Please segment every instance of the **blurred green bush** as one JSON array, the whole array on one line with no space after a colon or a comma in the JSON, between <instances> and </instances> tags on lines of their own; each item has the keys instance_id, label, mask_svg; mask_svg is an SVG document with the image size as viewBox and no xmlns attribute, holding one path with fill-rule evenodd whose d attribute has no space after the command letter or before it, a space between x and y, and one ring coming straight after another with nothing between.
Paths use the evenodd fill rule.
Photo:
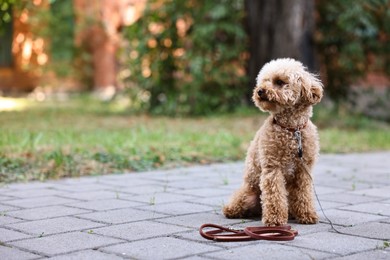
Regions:
<instances>
[{"instance_id":1,"label":"blurred green bush","mask_svg":"<svg viewBox=\"0 0 390 260\"><path fill-rule=\"evenodd\" d=\"M238 107L243 100L247 82L245 67L246 60L249 56L246 52L247 46L247 36L244 30L243 22L244 10L242 0L207 1L203 0L181 1L164 1L150 0L146 11L137 23L127 28L125 34L129 41L126 52L129 58L126 62L127 68L126 79L129 93L134 103L152 113L173 115L178 113L183 114L199 115L220 111L231 111Z\"/></svg>"},{"instance_id":2,"label":"blurred green bush","mask_svg":"<svg viewBox=\"0 0 390 260\"><path fill-rule=\"evenodd\" d=\"M318 19L316 37L318 50L321 57L321 64L325 66L327 82L326 86L327 92L333 100L337 101L345 98L348 93L352 83L357 79L362 77L370 72L380 72L390 75L390 45L389 41L390 35L390 2L386 0L321 0L317 2Z\"/></svg>"}]
</instances>

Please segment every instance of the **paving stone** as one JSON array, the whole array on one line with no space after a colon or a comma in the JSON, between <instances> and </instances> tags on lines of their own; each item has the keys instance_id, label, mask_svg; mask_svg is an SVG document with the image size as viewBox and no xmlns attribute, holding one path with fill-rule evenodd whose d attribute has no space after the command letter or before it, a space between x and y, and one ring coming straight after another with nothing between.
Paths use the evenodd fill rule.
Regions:
<instances>
[{"instance_id":1,"label":"paving stone","mask_svg":"<svg viewBox=\"0 0 390 260\"><path fill-rule=\"evenodd\" d=\"M159 182L155 180L141 179L141 177L144 178L143 173L139 173L142 175L138 175L130 174L132 175L127 174L123 175L110 175L104 176L100 179L99 183L104 184L108 184L113 185L119 188L122 187L132 187L139 186L152 185L159 184Z\"/></svg>"},{"instance_id":2,"label":"paving stone","mask_svg":"<svg viewBox=\"0 0 390 260\"><path fill-rule=\"evenodd\" d=\"M143 174L144 179L148 179L147 180L156 182L161 184L162 183L167 183L171 181L179 181L188 179L191 175L189 173L183 172L178 173L176 169L171 170L173 171L167 171L169 172L163 171L156 171L155 174Z\"/></svg>"},{"instance_id":3,"label":"paving stone","mask_svg":"<svg viewBox=\"0 0 390 260\"><path fill-rule=\"evenodd\" d=\"M358 237L352 237L347 235L343 235L335 233L325 232L321 232L297 237L292 243L289 243L290 246L294 246L326 252L333 253L331 254L345 255L375 249L380 241L376 240Z\"/></svg>"},{"instance_id":4,"label":"paving stone","mask_svg":"<svg viewBox=\"0 0 390 260\"><path fill-rule=\"evenodd\" d=\"M199 256L189 256L184 258L182 259L200 260L208 260L211 258Z\"/></svg>"},{"instance_id":5,"label":"paving stone","mask_svg":"<svg viewBox=\"0 0 390 260\"><path fill-rule=\"evenodd\" d=\"M98 184L100 183L100 179L104 176L81 176L83 177L66 178L59 180L55 181L55 184L58 184L66 186L69 185L73 185L92 184Z\"/></svg>"},{"instance_id":6,"label":"paving stone","mask_svg":"<svg viewBox=\"0 0 390 260\"><path fill-rule=\"evenodd\" d=\"M16 248L14 248L6 246L1 246L0 244L0 259L9 260L19 260L24 259L22 260L36 259L41 257L39 255L28 252L23 251Z\"/></svg>"},{"instance_id":7,"label":"paving stone","mask_svg":"<svg viewBox=\"0 0 390 260\"><path fill-rule=\"evenodd\" d=\"M299 224L293 221L289 221L289 225L291 225L292 229L297 230L299 235L300 236L308 234L316 233L320 232L329 231L331 230L331 226L329 224L325 223L318 223L313 225L309 224L310 225L303 224Z\"/></svg>"},{"instance_id":8,"label":"paving stone","mask_svg":"<svg viewBox=\"0 0 390 260\"><path fill-rule=\"evenodd\" d=\"M230 196L224 195L220 196L215 196L207 198L194 198L186 200L184 201L188 202L198 204L208 205L213 207L221 207L229 202ZM183 196L182 194L181 196Z\"/></svg>"},{"instance_id":9,"label":"paving stone","mask_svg":"<svg viewBox=\"0 0 390 260\"><path fill-rule=\"evenodd\" d=\"M383 187L383 184L365 182L357 181L346 181L335 179L337 180L322 180L318 182L320 185L328 187L337 188L342 189L347 192L351 192L356 191Z\"/></svg>"},{"instance_id":10,"label":"paving stone","mask_svg":"<svg viewBox=\"0 0 390 260\"><path fill-rule=\"evenodd\" d=\"M11 196L1 195L0 196L0 201L4 201L8 200L17 199L17 198ZM0 189L0 191L1 193L3 189Z\"/></svg>"},{"instance_id":11,"label":"paving stone","mask_svg":"<svg viewBox=\"0 0 390 260\"><path fill-rule=\"evenodd\" d=\"M223 184L211 182L203 183L198 182L200 181L182 181L178 182L168 182L166 185L171 188L173 188L177 190L181 190L196 189L200 187L205 188L218 188L222 186L223 186Z\"/></svg>"},{"instance_id":12,"label":"paving stone","mask_svg":"<svg viewBox=\"0 0 390 260\"><path fill-rule=\"evenodd\" d=\"M161 181L168 182L182 181L190 179L191 180L200 180L204 179L213 178L224 176L231 178L238 179L236 178L242 179L243 174L244 164L240 162L237 167L232 167L233 164L216 164L204 166L194 166L187 168L183 168L173 169L168 171L158 172L155 174L150 174L145 177L149 179Z\"/></svg>"},{"instance_id":13,"label":"paving stone","mask_svg":"<svg viewBox=\"0 0 390 260\"><path fill-rule=\"evenodd\" d=\"M15 190L7 192L4 194L9 195L18 198L28 198L39 197L57 195L64 194L65 192L57 190L55 190L51 188L44 188L40 189L36 189L20 190Z\"/></svg>"},{"instance_id":14,"label":"paving stone","mask_svg":"<svg viewBox=\"0 0 390 260\"><path fill-rule=\"evenodd\" d=\"M143 203L136 202L119 199L110 199L108 200L102 200L94 201L80 202L67 204L67 206L72 207L80 208L83 209L100 211L116 209L133 207L136 206L143 205Z\"/></svg>"},{"instance_id":15,"label":"paving stone","mask_svg":"<svg viewBox=\"0 0 390 260\"><path fill-rule=\"evenodd\" d=\"M21 183L7 184L7 188L5 189L14 190L20 190L39 189L52 188L57 185L55 183L45 182L36 182L32 181L34 182L25 183Z\"/></svg>"},{"instance_id":16,"label":"paving stone","mask_svg":"<svg viewBox=\"0 0 390 260\"><path fill-rule=\"evenodd\" d=\"M215 246L182 240L176 238L170 237L158 237L160 238L155 238L127 243L106 247L102 249L105 252L110 252L122 255L127 257L139 259L159 259L182 258L186 256L203 253L220 249L221 248Z\"/></svg>"},{"instance_id":17,"label":"paving stone","mask_svg":"<svg viewBox=\"0 0 390 260\"><path fill-rule=\"evenodd\" d=\"M315 188L316 193L320 196L320 195L329 194L340 193L345 191L345 189L335 188L331 187L321 186L316 185Z\"/></svg>"},{"instance_id":18,"label":"paving stone","mask_svg":"<svg viewBox=\"0 0 390 260\"><path fill-rule=\"evenodd\" d=\"M177 216L160 219L157 222L174 224L186 227L197 228L199 228L202 224L207 223L214 223L220 225L226 225L230 226L239 223L247 222L252 220L242 219L229 219L225 218L222 214L217 214L213 212L209 212L207 213L199 213L187 215ZM258 225L260 225L261 224L260 220Z\"/></svg>"},{"instance_id":19,"label":"paving stone","mask_svg":"<svg viewBox=\"0 0 390 260\"><path fill-rule=\"evenodd\" d=\"M388 198L389 196L390 186L384 186L386 187L377 188L362 190L361 190L350 192L352 194L357 194L362 195L375 197Z\"/></svg>"},{"instance_id":20,"label":"paving stone","mask_svg":"<svg viewBox=\"0 0 390 260\"><path fill-rule=\"evenodd\" d=\"M104 253L96 250L83 250L85 251L81 251L64 255L55 256L48 259L52 260L119 260L124 258L111 254Z\"/></svg>"},{"instance_id":21,"label":"paving stone","mask_svg":"<svg viewBox=\"0 0 390 260\"><path fill-rule=\"evenodd\" d=\"M326 163L326 159L322 158L320 158L320 160L315 166L313 170L315 174L315 181L318 178L325 176L332 176L334 177L344 173L347 172L345 166L340 165L339 163L337 166L335 161L334 161Z\"/></svg>"},{"instance_id":22,"label":"paving stone","mask_svg":"<svg viewBox=\"0 0 390 260\"><path fill-rule=\"evenodd\" d=\"M333 224L345 226L352 226L363 223L374 221L378 221L386 219L386 217L375 215L356 212L340 210L336 209L331 209L325 211L326 216L331 220ZM318 212L321 221L326 222L328 222L324 217L322 212Z\"/></svg>"},{"instance_id":23,"label":"paving stone","mask_svg":"<svg viewBox=\"0 0 390 260\"><path fill-rule=\"evenodd\" d=\"M174 225L167 224L150 221L141 221L139 222L116 225L95 229L94 228L94 233L112 237L116 238L120 238L128 240L136 240L155 237L157 236L168 235L180 232L189 231L190 229L183 227L181 227Z\"/></svg>"},{"instance_id":24,"label":"paving stone","mask_svg":"<svg viewBox=\"0 0 390 260\"><path fill-rule=\"evenodd\" d=\"M370 202L372 203L367 203L343 207L341 209L368 213L383 216L390 216L390 204L380 203L374 202Z\"/></svg>"},{"instance_id":25,"label":"paving stone","mask_svg":"<svg viewBox=\"0 0 390 260\"><path fill-rule=\"evenodd\" d=\"M145 175L144 179L154 181L161 184L170 182L175 181L181 181L185 179L191 178L194 176L188 172L186 172L186 168L172 168L174 169L163 171L158 171L158 169L156 174L152 173L154 172L149 172Z\"/></svg>"},{"instance_id":26,"label":"paving stone","mask_svg":"<svg viewBox=\"0 0 390 260\"><path fill-rule=\"evenodd\" d=\"M119 243L124 242L121 240L111 238L103 237L97 235L79 232L72 232L70 233L60 234L49 236L45 236L38 238L29 239L12 242L8 244L12 245L42 254L50 256L72 252L77 250L92 249Z\"/></svg>"},{"instance_id":27,"label":"paving stone","mask_svg":"<svg viewBox=\"0 0 390 260\"><path fill-rule=\"evenodd\" d=\"M118 188L118 191L126 193L128 193L136 195L151 194L165 192L169 192L177 190L177 188L173 188L168 186L169 185L159 185L153 184L155 185L146 185L138 186L126 187L122 187Z\"/></svg>"},{"instance_id":28,"label":"paving stone","mask_svg":"<svg viewBox=\"0 0 390 260\"><path fill-rule=\"evenodd\" d=\"M378 188L382 186L389 186L390 184L390 173L375 173L375 176L372 171L373 170L368 170L367 172L363 172L359 173L357 180L358 183L363 183L372 184L372 186L366 188Z\"/></svg>"},{"instance_id":29,"label":"paving stone","mask_svg":"<svg viewBox=\"0 0 390 260\"><path fill-rule=\"evenodd\" d=\"M2 213L10 211L20 209L17 207L10 206L8 205L0 204L0 213ZM7 203L7 201L4 202Z\"/></svg>"},{"instance_id":30,"label":"paving stone","mask_svg":"<svg viewBox=\"0 0 390 260\"><path fill-rule=\"evenodd\" d=\"M7 227L35 235L47 235L72 231L88 229L92 229L103 225L101 224L87 220L75 218L76 217L60 217L56 218L41 220L31 221L20 223L10 224L5 227Z\"/></svg>"},{"instance_id":31,"label":"paving stone","mask_svg":"<svg viewBox=\"0 0 390 260\"><path fill-rule=\"evenodd\" d=\"M37 208L26 209L7 212L7 216L11 216L27 220L35 220L44 219L63 216L73 215L90 212L89 210L85 210L76 208L66 207L67 206L55 205L57 206L53 206Z\"/></svg>"},{"instance_id":32,"label":"paving stone","mask_svg":"<svg viewBox=\"0 0 390 260\"><path fill-rule=\"evenodd\" d=\"M207 198L216 196L220 196L224 195L226 196L230 196L233 191L225 190L227 189L213 188L201 188L197 189L179 190L178 190L173 193L188 195L191 195L199 197ZM238 185L237 188L239 187Z\"/></svg>"},{"instance_id":33,"label":"paving stone","mask_svg":"<svg viewBox=\"0 0 390 260\"><path fill-rule=\"evenodd\" d=\"M334 194L328 194L322 195L319 197L321 201L330 201L343 203L352 204L356 204L368 202L372 202L380 200L378 197L374 197L358 195L354 194L342 193L336 193Z\"/></svg>"},{"instance_id":34,"label":"paving stone","mask_svg":"<svg viewBox=\"0 0 390 260\"><path fill-rule=\"evenodd\" d=\"M88 191L84 192L74 192L67 194L62 194L61 197L75 199L80 200L84 200L88 201L93 200L112 199L115 199L124 196L124 193L117 192L113 191Z\"/></svg>"},{"instance_id":35,"label":"paving stone","mask_svg":"<svg viewBox=\"0 0 390 260\"><path fill-rule=\"evenodd\" d=\"M1 203L17 207L26 208L34 208L48 206L55 205L59 205L69 203L77 201L72 199L68 199L52 196L48 196L46 197L38 197L32 198L20 199L12 200L4 202L4 201Z\"/></svg>"},{"instance_id":36,"label":"paving stone","mask_svg":"<svg viewBox=\"0 0 390 260\"><path fill-rule=\"evenodd\" d=\"M63 185L59 185L55 186L55 189L71 192L79 192L96 191L100 191L105 190L109 188L114 188L111 186L98 183L79 183L81 184Z\"/></svg>"},{"instance_id":37,"label":"paving stone","mask_svg":"<svg viewBox=\"0 0 390 260\"><path fill-rule=\"evenodd\" d=\"M199 174L192 176L187 176L187 178L171 181L173 180L168 180L166 184L170 187L172 187L180 189L193 189L211 187L225 187L229 185L230 183L234 183L234 187L238 188L240 183L242 182L242 180L236 181L232 181L227 175L217 174L213 173L215 174L210 175L209 173L207 177L201 177L197 175Z\"/></svg>"},{"instance_id":38,"label":"paving stone","mask_svg":"<svg viewBox=\"0 0 390 260\"><path fill-rule=\"evenodd\" d=\"M24 234L20 232L15 231L3 228L0 228L0 240L1 242L5 242L20 239L32 237L30 235Z\"/></svg>"},{"instance_id":39,"label":"paving stone","mask_svg":"<svg viewBox=\"0 0 390 260\"><path fill-rule=\"evenodd\" d=\"M117 224L144 220L155 219L165 217L168 215L152 212L139 210L130 208L125 209L121 209L113 210L102 212L98 212L78 215L78 217L92 220L106 223L111 224Z\"/></svg>"},{"instance_id":40,"label":"paving stone","mask_svg":"<svg viewBox=\"0 0 390 260\"><path fill-rule=\"evenodd\" d=\"M325 210L334 208L338 208L348 205L344 203L334 202L324 201L322 200L318 201L315 197L315 204L317 212L321 212L321 206L323 210Z\"/></svg>"},{"instance_id":41,"label":"paving stone","mask_svg":"<svg viewBox=\"0 0 390 260\"><path fill-rule=\"evenodd\" d=\"M15 223L23 221L23 220L7 216L7 215L0 214L0 225L10 224L11 223Z\"/></svg>"},{"instance_id":42,"label":"paving stone","mask_svg":"<svg viewBox=\"0 0 390 260\"><path fill-rule=\"evenodd\" d=\"M165 203L176 202L194 199L195 198L194 196L186 195L182 195L178 196L177 194L174 194L166 192L161 192L163 193L157 193L142 195L123 197L125 198L132 201L137 201L149 204L156 204Z\"/></svg>"},{"instance_id":43,"label":"paving stone","mask_svg":"<svg viewBox=\"0 0 390 260\"><path fill-rule=\"evenodd\" d=\"M205 254L203 255L210 257L218 259L242 259L244 258L249 260L268 259L272 260L287 259L306 260L319 259L323 259L332 257L336 256L334 254L326 253L308 249L290 247L290 246L273 243L266 242L262 241L258 241L258 243L250 245L245 245L235 248L231 248L228 250L222 250L217 252Z\"/></svg>"},{"instance_id":44,"label":"paving stone","mask_svg":"<svg viewBox=\"0 0 390 260\"><path fill-rule=\"evenodd\" d=\"M340 229L341 232L352 235L376 239L386 240L390 240L390 224L379 223L375 222L370 222L372 223L367 223L358 225L353 227L344 228Z\"/></svg>"},{"instance_id":45,"label":"paving stone","mask_svg":"<svg viewBox=\"0 0 390 260\"><path fill-rule=\"evenodd\" d=\"M390 225L390 218L388 218L383 220L379 221L382 223L389 223Z\"/></svg>"},{"instance_id":46,"label":"paving stone","mask_svg":"<svg viewBox=\"0 0 390 260\"><path fill-rule=\"evenodd\" d=\"M389 251L381 250L374 250L376 251L371 251L359 253L342 257L338 257L333 259L336 260L364 260L369 259L382 260L386 260L390 259L390 253Z\"/></svg>"},{"instance_id":47,"label":"paving stone","mask_svg":"<svg viewBox=\"0 0 390 260\"><path fill-rule=\"evenodd\" d=\"M172 215L179 215L195 213L200 212L205 212L213 210L213 208L209 206L189 203L183 202L179 202L175 203L170 203L154 205L143 206L139 207L140 209L147 210L160 213Z\"/></svg>"}]
</instances>

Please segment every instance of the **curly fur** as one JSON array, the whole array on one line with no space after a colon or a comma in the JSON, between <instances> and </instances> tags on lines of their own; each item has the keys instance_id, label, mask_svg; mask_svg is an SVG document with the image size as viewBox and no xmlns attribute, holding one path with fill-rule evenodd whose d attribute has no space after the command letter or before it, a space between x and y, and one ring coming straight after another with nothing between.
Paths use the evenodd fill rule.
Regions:
<instances>
[{"instance_id":1,"label":"curly fur","mask_svg":"<svg viewBox=\"0 0 390 260\"><path fill-rule=\"evenodd\" d=\"M300 62L287 58L274 60L265 64L258 74L256 86L253 93L253 101L260 110L271 113L253 139L248 150L245 165L244 183L233 195L230 201L222 210L227 218L238 218L262 215L262 223L268 226L283 225L287 223L289 215L297 219L298 223L311 224L317 223L318 219L313 200L311 170L319 154L319 140L316 127L310 120L312 113L312 106L321 100L323 93L323 85L316 76L308 72ZM301 130L303 154L302 160L298 155L298 144L293 132L286 128L295 128L305 125ZM309 176L305 169L309 169Z\"/></svg>"}]
</instances>

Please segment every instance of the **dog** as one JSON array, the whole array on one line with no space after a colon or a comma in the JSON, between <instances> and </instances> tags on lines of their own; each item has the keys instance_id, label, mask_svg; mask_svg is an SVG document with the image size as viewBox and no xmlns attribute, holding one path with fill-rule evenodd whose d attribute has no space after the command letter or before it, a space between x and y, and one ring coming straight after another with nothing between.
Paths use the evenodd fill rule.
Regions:
<instances>
[{"instance_id":1,"label":"dog","mask_svg":"<svg viewBox=\"0 0 390 260\"><path fill-rule=\"evenodd\" d=\"M323 93L323 85L317 76L309 72L300 62L290 58L282 58L271 61L263 66L258 75L252 98L256 106L262 111L270 114L256 134L248 149L245 164L244 180L242 185L232 196L228 204L224 206L223 213L228 218L239 218L261 216L263 224L267 226L279 226L287 224L289 216L296 219L299 224L314 224L318 222L318 216L315 209L313 191L312 169L319 155L319 139L317 129L310 119L312 115L312 107L322 99Z\"/></svg>"}]
</instances>

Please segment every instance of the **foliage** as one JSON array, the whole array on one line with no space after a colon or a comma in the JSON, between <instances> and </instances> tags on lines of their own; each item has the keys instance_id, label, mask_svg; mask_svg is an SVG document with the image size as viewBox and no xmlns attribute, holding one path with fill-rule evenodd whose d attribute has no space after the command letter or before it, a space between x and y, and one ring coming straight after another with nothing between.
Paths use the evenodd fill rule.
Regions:
<instances>
[{"instance_id":1,"label":"foliage","mask_svg":"<svg viewBox=\"0 0 390 260\"><path fill-rule=\"evenodd\" d=\"M190 1L170 0L163 1L151 0L142 18L136 24L126 28L126 36L129 40L128 52L130 57L128 61L128 89L131 95L141 101L140 106L158 114L204 114L214 111L231 111L240 103L245 90L246 77L244 67L245 66L247 38L242 26L243 12L243 0L208 1L204 0L194 0Z\"/></svg>"},{"instance_id":2,"label":"foliage","mask_svg":"<svg viewBox=\"0 0 390 260\"><path fill-rule=\"evenodd\" d=\"M58 76L66 76L73 72L72 68L72 64L74 56L74 39L73 35L74 23L74 17L72 1L51 0L42 2L26 0L0 0L0 33L2 33L5 23L12 23L12 17L17 18L24 16L21 22L25 24L31 30L32 34L28 35L33 40L40 38L45 39L46 44L44 46L50 54L51 66L46 68L48 70L54 70ZM26 70L33 69L26 66Z\"/></svg>"},{"instance_id":3,"label":"foliage","mask_svg":"<svg viewBox=\"0 0 390 260\"><path fill-rule=\"evenodd\" d=\"M317 45L321 56L322 62L326 66L327 80L327 89L331 97L335 99L345 98L349 87L353 81L371 71L378 71L390 74L390 46L389 42L390 34L390 2L386 0L319 0L317 9L319 14L317 38Z\"/></svg>"},{"instance_id":4,"label":"foliage","mask_svg":"<svg viewBox=\"0 0 390 260\"><path fill-rule=\"evenodd\" d=\"M17 0L0 0L0 35L4 33L4 29L6 25L12 21L12 5L14 5Z\"/></svg>"},{"instance_id":5,"label":"foliage","mask_svg":"<svg viewBox=\"0 0 390 260\"><path fill-rule=\"evenodd\" d=\"M51 66L54 66L55 71L59 77L63 76L67 76L73 73L78 73L72 69L75 55L74 36L74 26L75 28L74 19L73 1L50 0L50 11L48 14L50 18L46 33L47 37L51 39L50 48L51 57L52 61Z\"/></svg>"}]
</instances>

